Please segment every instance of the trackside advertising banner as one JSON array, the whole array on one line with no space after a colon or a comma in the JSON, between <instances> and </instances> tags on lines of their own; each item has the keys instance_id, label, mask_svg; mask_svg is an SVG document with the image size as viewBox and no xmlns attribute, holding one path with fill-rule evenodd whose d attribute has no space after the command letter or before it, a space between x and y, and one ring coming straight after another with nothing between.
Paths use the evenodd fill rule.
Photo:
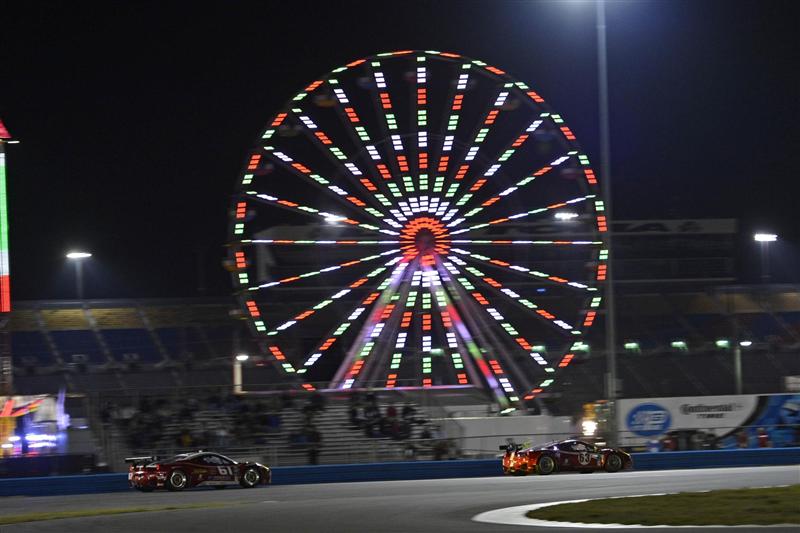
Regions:
<instances>
[{"instance_id":1,"label":"trackside advertising banner","mask_svg":"<svg viewBox=\"0 0 800 533\"><path fill-rule=\"evenodd\" d=\"M777 394L773 395L747 395L626 399L618 400L618 427L623 433L625 444L643 444L660 438L670 431L692 429L713 433L719 440L719 447L736 447L736 435L744 428L752 441L761 426L769 433L773 447L789 446L797 440L797 432L800 427L800 394Z\"/></svg>"}]
</instances>

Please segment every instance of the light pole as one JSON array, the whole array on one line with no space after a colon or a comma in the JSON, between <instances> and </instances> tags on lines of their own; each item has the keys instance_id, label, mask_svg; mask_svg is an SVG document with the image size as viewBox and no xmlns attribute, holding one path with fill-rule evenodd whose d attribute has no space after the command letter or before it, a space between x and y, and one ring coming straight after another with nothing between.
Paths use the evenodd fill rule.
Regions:
<instances>
[{"instance_id":1,"label":"light pole","mask_svg":"<svg viewBox=\"0 0 800 533\"><path fill-rule=\"evenodd\" d=\"M246 362L249 358L248 354L241 353L234 356L233 367L233 390L234 394L242 394L242 363Z\"/></svg>"},{"instance_id":2,"label":"light pole","mask_svg":"<svg viewBox=\"0 0 800 533\"><path fill-rule=\"evenodd\" d=\"M92 257L92 254L87 252L73 251L66 254L66 258L74 262L76 275L76 295L79 300L82 300L84 296L83 283L83 270L82 268L83 260Z\"/></svg>"},{"instance_id":3,"label":"light pole","mask_svg":"<svg viewBox=\"0 0 800 533\"><path fill-rule=\"evenodd\" d=\"M601 183L604 208L608 230L604 235L604 245L608 253L605 290L606 308L605 324L607 369L606 395L610 407L609 420L611 444L616 444L617 440L616 400L617 391L616 340L615 301L612 241L613 230L610 159L610 139L608 89L607 56L605 0L597 0L596 8L599 108L601 154Z\"/></svg>"},{"instance_id":4,"label":"light pole","mask_svg":"<svg viewBox=\"0 0 800 533\"><path fill-rule=\"evenodd\" d=\"M761 277L762 283L768 283L770 279L769 268L768 247L769 243L777 241L778 236L775 234L761 233L757 233L753 236L755 241L760 243L761 267Z\"/></svg>"}]
</instances>

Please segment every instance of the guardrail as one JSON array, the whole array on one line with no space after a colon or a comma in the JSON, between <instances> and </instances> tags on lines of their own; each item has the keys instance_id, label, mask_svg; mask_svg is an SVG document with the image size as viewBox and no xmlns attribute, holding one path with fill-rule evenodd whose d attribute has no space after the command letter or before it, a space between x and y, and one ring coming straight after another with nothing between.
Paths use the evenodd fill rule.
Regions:
<instances>
[{"instance_id":1,"label":"guardrail","mask_svg":"<svg viewBox=\"0 0 800 533\"><path fill-rule=\"evenodd\" d=\"M273 485L295 484L403 480L501 476L501 468L499 459L475 460L424 461L284 467L273 468ZM634 454L634 464L636 470L650 470L778 465L791 465L800 464L800 448L778 448L651 453ZM44 496L128 491L127 474L97 474L93 475L0 479L0 496Z\"/></svg>"}]
</instances>

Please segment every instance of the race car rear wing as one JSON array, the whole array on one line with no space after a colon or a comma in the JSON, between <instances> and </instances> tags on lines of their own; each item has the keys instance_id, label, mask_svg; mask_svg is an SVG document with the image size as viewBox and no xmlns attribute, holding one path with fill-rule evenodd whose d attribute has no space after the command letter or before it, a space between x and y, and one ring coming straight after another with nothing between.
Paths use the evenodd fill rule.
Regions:
<instances>
[{"instance_id":1,"label":"race car rear wing","mask_svg":"<svg viewBox=\"0 0 800 533\"><path fill-rule=\"evenodd\" d=\"M515 452L521 450L523 446L524 445L511 443L511 444L500 445L499 448L500 451L513 451Z\"/></svg>"},{"instance_id":2,"label":"race car rear wing","mask_svg":"<svg viewBox=\"0 0 800 533\"><path fill-rule=\"evenodd\" d=\"M155 456L144 456L140 457L129 457L124 459L125 463L130 463L134 466L144 465L153 462L157 459Z\"/></svg>"}]
</instances>

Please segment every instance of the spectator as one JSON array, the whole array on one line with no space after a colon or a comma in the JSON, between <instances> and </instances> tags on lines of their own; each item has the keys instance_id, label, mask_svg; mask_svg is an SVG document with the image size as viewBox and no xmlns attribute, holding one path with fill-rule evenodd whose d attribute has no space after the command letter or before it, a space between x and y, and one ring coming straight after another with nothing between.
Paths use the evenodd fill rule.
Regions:
<instances>
[{"instance_id":1,"label":"spectator","mask_svg":"<svg viewBox=\"0 0 800 533\"><path fill-rule=\"evenodd\" d=\"M757 440L759 448L764 448L771 447L772 445L769 435L765 428L761 427L758 430Z\"/></svg>"},{"instance_id":2,"label":"spectator","mask_svg":"<svg viewBox=\"0 0 800 533\"><path fill-rule=\"evenodd\" d=\"M386 409L386 417L391 421L393 421L397 416L397 410L393 402L390 402Z\"/></svg>"},{"instance_id":3,"label":"spectator","mask_svg":"<svg viewBox=\"0 0 800 533\"><path fill-rule=\"evenodd\" d=\"M322 436L318 429L312 424L306 427L306 436L307 444L308 462L310 465L314 465L318 464L318 454L319 456L322 440Z\"/></svg>"},{"instance_id":4,"label":"spectator","mask_svg":"<svg viewBox=\"0 0 800 533\"><path fill-rule=\"evenodd\" d=\"M415 409L410 403L406 403L403 407L401 414L401 415L403 419L409 419L413 418L416 410Z\"/></svg>"},{"instance_id":5,"label":"spectator","mask_svg":"<svg viewBox=\"0 0 800 533\"><path fill-rule=\"evenodd\" d=\"M737 435L737 444L738 448L749 448L749 437L746 429L742 428L740 432Z\"/></svg>"},{"instance_id":6,"label":"spectator","mask_svg":"<svg viewBox=\"0 0 800 533\"><path fill-rule=\"evenodd\" d=\"M324 411L326 405L326 401L323 395L317 391L314 391L311 396L309 402L313 410L317 412L321 412Z\"/></svg>"},{"instance_id":7,"label":"spectator","mask_svg":"<svg viewBox=\"0 0 800 533\"><path fill-rule=\"evenodd\" d=\"M182 428L177 438L177 445L182 448L190 448L194 444L194 440L190 432L187 428Z\"/></svg>"}]
</instances>

